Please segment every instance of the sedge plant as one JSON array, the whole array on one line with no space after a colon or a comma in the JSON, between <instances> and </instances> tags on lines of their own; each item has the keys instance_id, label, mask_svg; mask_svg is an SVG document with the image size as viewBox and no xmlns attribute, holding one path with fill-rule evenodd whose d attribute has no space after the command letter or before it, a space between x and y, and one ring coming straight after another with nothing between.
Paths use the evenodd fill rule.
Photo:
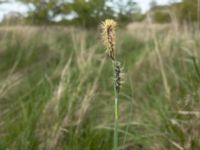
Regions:
<instances>
[{"instance_id":1,"label":"sedge plant","mask_svg":"<svg viewBox=\"0 0 200 150\"><path fill-rule=\"evenodd\" d=\"M119 92L121 87L122 79L121 81L122 73L122 69L119 61L117 61L116 56L116 47L115 38L116 40L115 31L117 23L114 20L110 19L106 19L106 20L102 22L101 26L102 30L102 36L103 42L106 48L106 52L107 54L111 60L112 61L113 75L114 81L113 79L114 91L115 100L114 103L114 124L114 129L113 146L113 150L117 150L118 148L118 131L119 117L118 106L119 96Z\"/></svg>"}]
</instances>

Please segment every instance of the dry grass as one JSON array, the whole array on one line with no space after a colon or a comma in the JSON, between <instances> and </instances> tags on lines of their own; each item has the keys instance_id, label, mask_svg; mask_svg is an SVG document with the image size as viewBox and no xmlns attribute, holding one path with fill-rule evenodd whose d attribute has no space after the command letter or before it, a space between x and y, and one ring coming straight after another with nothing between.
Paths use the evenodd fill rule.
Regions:
<instances>
[{"instance_id":1,"label":"dry grass","mask_svg":"<svg viewBox=\"0 0 200 150\"><path fill-rule=\"evenodd\" d=\"M58 27L48 27L44 28L34 27L22 27L0 27L0 140L0 149L68 149L77 150L82 149L109 150L112 148L113 116L113 110L112 79L107 77L111 75L111 69L104 54L104 50L100 40L99 34L92 31L85 31L78 29ZM117 46L119 50L118 54L123 62L122 64L127 72L126 77L126 83L123 87L120 96L120 117L119 124L120 128L119 135L121 149L127 150L133 148L136 150L147 149L153 150L186 149L200 149L200 136L199 132L200 128L199 114L200 100L200 73L199 68L200 54L199 50L200 46L199 42L200 36L198 30L187 26L178 28L173 25L156 25L148 26L139 24L129 26L127 30L123 29L118 32Z\"/></svg>"}]
</instances>

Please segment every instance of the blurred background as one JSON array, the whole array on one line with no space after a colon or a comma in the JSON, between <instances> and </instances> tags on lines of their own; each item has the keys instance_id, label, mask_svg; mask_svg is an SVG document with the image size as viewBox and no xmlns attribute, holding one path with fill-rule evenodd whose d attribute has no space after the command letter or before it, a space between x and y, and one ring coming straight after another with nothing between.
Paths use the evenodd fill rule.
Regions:
<instances>
[{"instance_id":1,"label":"blurred background","mask_svg":"<svg viewBox=\"0 0 200 150\"><path fill-rule=\"evenodd\" d=\"M86 27L94 27L98 25L100 20L107 18L112 18L116 20L122 24L126 24L132 22L142 22L146 21L148 16L156 23L167 23L171 22L174 17L180 22L194 22L199 20L198 9L198 0L156 0L124 0L120 1L116 0L1 0L0 11L0 16L1 24L25 24L48 25L76 25Z\"/></svg>"},{"instance_id":2,"label":"blurred background","mask_svg":"<svg viewBox=\"0 0 200 150\"><path fill-rule=\"evenodd\" d=\"M125 74L119 96L119 150L200 150L200 144L200 33L200 0L67 0L0 0L0 150L111 150L113 146L114 114L114 100L112 70L112 63L105 53L105 48L102 43L100 23L107 18L114 19L118 24L116 35L117 58L121 63Z\"/></svg>"}]
</instances>

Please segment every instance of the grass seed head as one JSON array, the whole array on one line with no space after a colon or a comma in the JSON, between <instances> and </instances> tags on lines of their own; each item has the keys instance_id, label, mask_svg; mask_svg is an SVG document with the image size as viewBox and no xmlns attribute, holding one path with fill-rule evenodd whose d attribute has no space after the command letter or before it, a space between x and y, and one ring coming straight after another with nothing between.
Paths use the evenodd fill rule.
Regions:
<instances>
[{"instance_id":1,"label":"grass seed head","mask_svg":"<svg viewBox=\"0 0 200 150\"><path fill-rule=\"evenodd\" d=\"M106 20L102 22L101 26L102 30L102 36L103 42L106 47L107 50L106 51L109 56L112 60L115 60L115 52L116 54L115 50L116 52L115 47L115 29L117 24L114 20L110 19L106 19Z\"/></svg>"},{"instance_id":2,"label":"grass seed head","mask_svg":"<svg viewBox=\"0 0 200 150\"><path fill-rule=\"evenodd\" d=\"M116 60L115 65L115 87L118 93L119 93L119 92L121 88L121 86L123 82L123 77L124 75L123 70L121 66L120 62L117 62Z\"/></svg>"}]
</instances>

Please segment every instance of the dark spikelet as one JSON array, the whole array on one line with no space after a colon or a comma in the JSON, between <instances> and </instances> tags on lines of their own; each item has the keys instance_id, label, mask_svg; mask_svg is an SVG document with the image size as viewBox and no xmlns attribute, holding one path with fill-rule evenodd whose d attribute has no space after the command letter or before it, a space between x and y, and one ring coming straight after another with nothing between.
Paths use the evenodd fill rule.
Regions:
<instances>
[{"instance_id":1,"label":"dark spikelet","mask_svg":"<svg viewBox=\"0 0 200 150\"><path fill-rule=\"evenodd\" d=\"M120 63L116 61L115 64L115 86L117 87L115 87L118 93L120 92L122 81L122 69Z\"/></svg>"}]
</instances>

